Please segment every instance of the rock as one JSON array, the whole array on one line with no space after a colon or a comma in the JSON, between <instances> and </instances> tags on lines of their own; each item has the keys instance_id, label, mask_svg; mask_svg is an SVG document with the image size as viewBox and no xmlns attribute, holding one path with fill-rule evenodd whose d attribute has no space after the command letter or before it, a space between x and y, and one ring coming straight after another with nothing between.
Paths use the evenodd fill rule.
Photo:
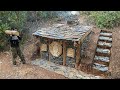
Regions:
<instances>
[{"instance_id":1,"label":"rock","mask_svg":"<svg viewBox=\"0 0 120 90\"><path fill-rule=\"evenodd\" d=\"M44 65L45 63L42 59L40 62L41 65Z\"/></svg>"},{"instance_id":2,"label":"rock","mask_svg":"<svg viewBox=\"0 0 120 90\"><path fill-rule=\"evenodd\" d=\"M96 79L101 79L101 77L99 76L95 76Z\"/></svg>"},{"instance_id":3,"label":"rock","mask_svg":"<svg viewBox=\"0 0 120 90\"><path fill-rule=\"evenodd\" d=\"M85 79L90 79L90 77L85 77Z\"/></svg>"},{"instance_id":4,"label":"rock","mask_svg":"<svg viewBox=\"0 0 120 90\"><path fill-rule=\"evenodd\" d=\"M108 49L97 48L97 50L96 51L101 53L110 54L110 50Z\"/></svg>"},{"instance_id":5,"label":"rock","mask_svg":"<svg viewBox=\"0 0 120 90\"><path fill-rule=\"evenodd\" d=\"M97 78L92 75L89 75L81 71L79 71L74 68L69 67L55 64L51 62L49 62L46 60L40 59L42 60L38 60L32 61L32 64L37 65L38 65L43 68L53 72L55 72L59 74L63 75L68 78L73 79L90 79L91 77L95 78ZM26 75L28 71L28 73L32 70L27 69L29 70L26 69L25 71L20 71L19 75L20 74L22 75ZM40 63L41 62L43 63Z\"/></svg>"},{"instance_id":6,"label":"rock","mask_svg":"<svg viewBox=\"0 0 120 90\"><path fill-rule=\"evenodd\" d=\"M102 64L94 63L93 68L104 72L107 71L108 71L108 67L107 66Z\"/></svg>"},{"instance_id":7,"label":"rock","mask_svg":"<svg viewBox=\"0 0 120 90\"><path fill-rule=\"evenodd\" d=\"M59 74L65 75L64 71L60 70L58 71L54 71Z\"/></svg>"},{"instance_id":8,"label":"rock","mask_svg":"<svg viewBox=\"0 0 120 90\"><path fill-rule=\"evenodd\" d=\"M112 36L112 33L107 33L103 32L105 33L101 32L100 35L111 36Z\"/></svg>"},{"instance_id":9,"label":"rock","mask_svg":"<svg viewBox=\"0 0 120 90\"><path fill-rule=\"evenodd\" d=\"M99 40L98 45L103 46L112 47L112 44L110 43L102 42L100 41Z\"/></svg>"},{"instance_id":10,"label":"rock","mask_svg":"<svg viewBox=\"0 0 120 90\"><path fill-rule=\"evenodd\" d=\"M106 62L109 62L110 58L109 57L99 56L95 56L94 60L98 60Z\"/></svg>"},{"instance_id":11,"label":"rock","mask_svg":"<svg viewBox=\"0 0 120 90\"><path fill-rule=\"evenodd\" d=\"M108 37L101 36L100 35L99 40L103 40L112 41L112 38Z\"/></svg>"},{"instance_id":12,"label":"rock","mask_svg":"<svg viewBox=\"0 0 120 90\"><path fill-rule=\"evenodd\" d=\"M73 78L75 74L74 72L69 72L69 78Z\"/></svg>"},{"instance_id":13,"label":"rock","mask_svg":"<svg viewBox=\"0 0 120 90\"><path fill-rule=\"evenodd\" d=\"M0 63L1 64L2 64L1 60Z\"/></svg>"},{"instance_id":14,"label":"rock","mask_svg":"<svg viewBox=\"0 0 120 90\"><path fill-rule=\"evenodd\" d=\"M60 68L56 66L50 66L53 70L54 68L54 72L55 71L59 69L60 71Z\"/></svg>"},{"instance_id":15,"label":"rock","mask_svg":"<svg viewBox=\"0 0 120 90\"><path fill-rule=\"evenodd\" d=\"M63 66L60 66L60 69L64 71L67 71L67 68Z\"/></svg>"},{"instance_id":16,"label":"rock","mask_svg":"<svg viewBox=\"0 0 120 90\"><path fill-rule=\"evenodd\" d=\"M80 79L83 77L82 75L78 74L76 74L77 78Z\"/></svg>"}]
</instances>

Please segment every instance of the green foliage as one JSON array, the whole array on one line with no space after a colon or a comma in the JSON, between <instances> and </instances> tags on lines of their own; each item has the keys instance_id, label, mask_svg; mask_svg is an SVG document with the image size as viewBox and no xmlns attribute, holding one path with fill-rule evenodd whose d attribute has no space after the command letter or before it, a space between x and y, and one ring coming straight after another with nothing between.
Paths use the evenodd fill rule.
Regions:
<instances>
[{"instance_id":1,"label":"green foliage","mask_svg":"<svg viewBox=\"0 0 120 90\"><path fill-rule=\"evenodd\" d=\"M33 22L37 20L46 20L56 18L57 16L55 11L31 11L27 12L27 21L29 21Z\"/></svg>"},{"instance_id":2,"label":"green foliage","mask_svg":"<svg viewBox=\"0 0 120 90\"><path fill-rule=\"evenodd\" d=\"M17 11L13 12L9 15L8 22L11 27L15 27L19 29L19 31L23 28L26 21L26 12L20 11Z\"/></svg>"},{"instance_id":3,"label":"green foliage","mask_svg":"<svg viewBox=\"0 0 120 90\"><path fill-rule=\"evenodd\" d=\"M56 18L57 16L55 11L38 11L37 13L37 17L44 19L47 19Z\"/></svg>"},{"instance_id":4,"label":"green foliage","mask_svg":"<svg viewBox=\"0 0 120 90\"><path fill-rule=\"evenodd\" d=\"M4 42L5 35L4 31L10 28L9 27L7 24L3 24L1 25L0 26L0 42L1 44L3 40Z\"/></svg>"},{"instance_id":5,"label":"green foliage","mask_svg":"<svg viewBox=\"0 0 120 90\"><path fill-rule=\"evenodd\" d=\"M22 32L22 30L26 21L26 12L24 11L0 11L0 51L6 49L5 47L9 46L8 45L8 40L7 42L8 37L4 32L5 30L10 29L12 28L10 27L14 27L17 28L19 32Z\"/></svg>"},{"instance_id":6,"label":"green foliage","mask_svg":"<svg viewBox=\"0 0 120 90\"><path fill-rule=\"evenodd\" d=\"M5 33L4 34L4 30L6 30L10 28L8 25L9 24L1 24L0 22L0 50L1 52L4 48L5 47L7 46L7 40L6 42L7 38L7 37Z\"/></svg>"},{"instance_id":7,"label":"green foliage","mask_svg":"<svg viewBox=\"0 0 120 90\"><path fill-rule=\"evenodd\" d=\"M91 22L95 22L93 23L98 26L98 27L102 29L105 28L112 28L119 25L120 23L120 11L94 11L90 12L90 13L89 17Z\"/></svg>"},{"instance_id":8,"label":"green foliage","mask_svg":"<svg viewBox=\"0 0 120 90\"><path fill-rule=\"evenodd\" d=\"M80 14L83 15L90 15L91 11L80 11Z\"/></svg>"},{"instance_id":9,"label":"green foliage","mask_svg":"<svg viewBox=\"0 0 120 90\"><path fill-rule=\"evenodd\" d=\"M21 44L25 43L24 42L28 37L27 33L28 29L25 29L24 25L25 25L28 19L33 22L39 19L44 20L52 19L56 17L56 12L54 11L0 11L0 51L3 50L5 50L6 45L8 45L7 38L8 40L8 36L3 32L8 29L9 29L13 28L11 27L17 28L20 33L21 35L22 33L23 38Z\"/></svg>"}]
</instances>

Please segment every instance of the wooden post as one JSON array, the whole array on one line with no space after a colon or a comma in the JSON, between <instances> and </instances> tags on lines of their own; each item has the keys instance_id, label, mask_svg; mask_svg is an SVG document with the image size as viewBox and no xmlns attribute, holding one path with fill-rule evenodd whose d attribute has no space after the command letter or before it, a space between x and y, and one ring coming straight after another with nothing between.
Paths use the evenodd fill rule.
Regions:
<instances>
[{"instance_id":1,"label":"wooden post","mask_svg":"<svg viewBox=\"0 0 120 90\"><path fill-rule=\"evenodd\" d=\"M50 61L50 51L49 47L50 43L50 39L48 39L47 47L48 49L48 61Z\"/></svg>"},{"instance_id":2,"label":"wooden post","mask_svg":"<svg viewBox=\"0 0 120 90\"><path fill-rule=\"evenodd\" d=\"M84 40L91 32L91 30L87 32L81 37L81 38L78 43L81 44L82 44Z\"/></svg>"},{"instance_id":3,"label":"wooden post","mask_svg":"<svg viewBox=\"0 0 120 90\"><path fill-rule=\"evenodd\" d=\"M76 55L76 61L75 68L78 69L78 64L79 66L81 58L80 55L80 48L81 46L79 45L82 45L77 42Z\"/></svg>"},{"instance_id":4,"label":"wooden post","mask_svg":"<svg viewBox=\"0 0 120 90\"><path fill-rule=\"evenodd\" d=\"M41 41L42 37L40 37L40 57L42 60L42 56L41 45L42 45Z\"/></svg>"},{"instance_id":5,"label":"wooden post","mask_svg":"<svg viewBox=\"0 0 120 90\"><path fill-rule=\"evenodd\" d=\"M65 67L66 63L66 43L67 42L63 41L63 64Z\"/></svg>"},{"instance_id":6,"label":"wooden post","mask_svg":"<svg viewBox=\"0 0 120 90\"><path fill-rule=\"evenodd\" d=\"M41 36L40 39L39 45L40 51L39 50L40 54L40 58L42 58L41 49Z\"/></svg>"}]
</instances>

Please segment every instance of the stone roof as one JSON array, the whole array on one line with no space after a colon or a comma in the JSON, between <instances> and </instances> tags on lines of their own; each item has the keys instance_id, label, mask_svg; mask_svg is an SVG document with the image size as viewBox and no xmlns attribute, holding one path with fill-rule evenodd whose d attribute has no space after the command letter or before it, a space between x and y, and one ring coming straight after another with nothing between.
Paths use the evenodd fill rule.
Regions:
<instances>
[{"instance_id":1,"label":"stone roof","mask_svg":"<svg viewBox=\"0 0 120 90\"><path fill-rule=\"evenodd\" d=\"M71 26L67 24L54 24L50 27L44 28L42 28L33 33L33 35L45 37L53 39L62 39L66 40L79 41L84 34L92 28L89 26L76 25L72 26L74 25Z\"/></svg>"}]
</instances>

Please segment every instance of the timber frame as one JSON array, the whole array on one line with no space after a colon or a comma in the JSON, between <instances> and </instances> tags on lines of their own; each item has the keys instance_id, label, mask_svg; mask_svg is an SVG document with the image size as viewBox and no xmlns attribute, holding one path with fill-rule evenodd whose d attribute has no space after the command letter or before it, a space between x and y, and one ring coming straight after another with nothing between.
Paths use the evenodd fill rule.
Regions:
<instances>
[{"instance_id":1,"label":"timber frame","mask_svg":"<svg viewBox=\"0 0 120 90\"><path fill-rule=\"evenodd\" d=\"M89 35L91 31L89 31L85 34L84 34L82 38L78 41L72 42L76 44L74 45L73 46L75 50L75 58L76 64L75 62L75 67L77 70L81 60L81 54L80 56L81 52L80 54L81 46L85 38ZM65 66L66 64L67 50L67 40L58 40L62 42L62 48L63 46L62 50L63 64L61 64ZM54 41L54 39L46 38L45 38L47 41L46 45L47 44L48 60L49 62L50 60L51 54L49 48L50 43L53 41ZM42 51L40 50L40 58L42 58L42 53L41 55ZM41 41L41 39L40 40L40 44L42 44ZM41 38L43 37L39 37ZM41 47L39 48L41 49Z\"/></svg>"}]
</instances>

